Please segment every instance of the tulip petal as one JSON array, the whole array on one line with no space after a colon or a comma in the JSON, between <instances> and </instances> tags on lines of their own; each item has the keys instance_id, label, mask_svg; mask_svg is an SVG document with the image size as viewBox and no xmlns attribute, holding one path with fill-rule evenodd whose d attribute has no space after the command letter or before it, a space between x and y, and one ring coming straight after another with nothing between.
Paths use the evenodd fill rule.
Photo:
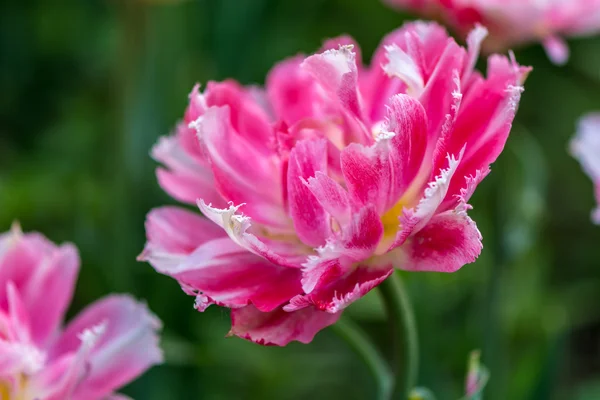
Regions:
<instances>
[{"instance_id":1,"label":"tulip petal","mask_svg":"<svg viewBox=\"0 0 600 400\"><path fill-rule=\"evenodd\" d=\"M304 140L297 143L290 154L287 179L288 191L289 212L294 222L294 227L299 238L306 244L312 247L316 247L324 244L331 231L329 220L326 212L305 184L306 180L315 176L316 172L327 173L327 142L323 140Z\"/></svg>"},{"instance_id":2,"label":"tulip petal","mask_svg":"<svg viewBox=\"0 0 600 400\"><path fill-rule=\"evenodd\" d=\"M60 338L51 350L51 357L55 358L75 352L80 347L81 337L85 344L91 328L102 330L101 334L96 334L86 359L86 373L73 392L73 400L99 399L112 393L117 389L138 376L151 366L162 362L162 353L158 346L158 338L156 333L161 327L160 321L148 311L147 307L126 296L114 295L105 298L89 306L72 321L68 325Z\"/></svg>"},{"instance_id":3,"label":"tulip petal","mask_svg":"<svg viewBox=\"0 0 600 400\"><path fill-rule=\"evenodd\" d=\"M209 155L216 186L219 192L226 200L237 204L246 203L245 211L256 221L279 229L289 228L291 224L283 208L282 186L281 177L277 171L281 171L281 162L276 156L267 157L258 150L243 136L234 130L232 119L234 115L227 106L222 107L210 107L203 116L198 119L195 124L200 139ZM251 166L247 161L252 160Z\"/></svg>"},{"instance_id":4,"label":"tulip petal","mask_svg":"<svg viewBox=\"0 0 600 400\"><path fill-rule=\"evenodd\" d=\"M271 345L284 346L293 341L298 341L302 343L309 343L319 331L337 321L341 313L334 314L320 311L310 307L294 312L285 312L281 308L265 314L251 305L240 309L235 309L231 311L232 327L228 335L233 335L263 345Z\"/></svg>"},{"instance_id":5,"label":"tulip petal","mask_svg":"<svg viewBox=\"0 0 600 400\"><path fill-rule=\"evenodd\" d=\"M206 161L202 161L187 152L182 145L182 137L185 133L180 131L190 129L181 125L177 129L179 134L166 137L161 137L152 150L152 157L166 168L157 168L156 173L159 184L170 196L184 203L194 204L198 198L205 198L212 203L218 205L225 205L224 201L220 195L215 189L214 179L210 167Z\"/></svg>"},{"instance_id":6,"label":"tulip petal","mask_svg":"<svg viewBox=\"0 0 600 400\"><path fill-rule=\"evenodd\" d=\"M296 296L290 300L290 304L285 306L283 310L297 312L307 307L313 306L317 309L331 313L336 313L342 310L354 301L362 297L392 274L393 270L392 265L379 266L369 265L352 266L344 275L335 277L335 279L330 279L333 277L322 275L320 280L309 294ZM330 269L334 266L329 265Z\"/></svg>"},{"instance_id":7,"label":"tulip petal","mask_svg":"<svg viewBox=\"0 0 600 400\"><path fill-rule=\"evenodd\" d=\"M235 206L231 204L229 208L225 209L219 209L206 204L201 198L197 205L204 215L219 226L222 227L232 240L242 247L278 265L289 267L299 268L301 264L306 256L306 247L300 242L272 240L265 243L264 239L260 239L249 231L251 227L251 218L237 213L242 204Z\"/></svg>"},{"instance_id":8,"label":"tulip petal","mask_svg":"<svg viewBox=\"0 0 600 400\"><path fill-rule=\"evenodd\" d=\"M393 255L399 258L394 262L397 267L404 270L415 271L455 272L464 265L475 261L482 249L481 236L473 220L468 217L465 212L458 212L451 210L434 216L425 227L412 236L399 248L395 250Z\"/></svg>"},{"instance_id":9,"label":"tulip petal","mask_svg":"<svg viewBox=\"0 0 600 400\"><path fill-rule=\"evenodd\" d=\"M368 148L354 143L343 150L341 157L342 170L350 194L355 201L361 204L375 204L377 211L381 214L395 205L416 176L422 163L426 144L426 136L427 126L425 110L418 101L406 95L397 95L392 98L390 103L387 122L384 130L380 135L377 143Z\"/></svg>"}]
</instances>

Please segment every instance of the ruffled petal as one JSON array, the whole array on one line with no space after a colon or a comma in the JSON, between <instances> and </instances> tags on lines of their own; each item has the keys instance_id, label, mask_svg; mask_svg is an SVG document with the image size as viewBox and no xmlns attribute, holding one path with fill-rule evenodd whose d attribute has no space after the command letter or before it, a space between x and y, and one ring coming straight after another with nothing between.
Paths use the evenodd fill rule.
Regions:
<instances>
[{"instance_id":1,"label":"ruffled petal","mask_svg":"<svg viewBox=\"0 0 600 400\"><path fill-rule=\"evenodd\" d=\"M352 266L341 276L332 276L322 275L312 291L309 294L296 296L290 300L290 304L285 306L283 310L297 312L307 307L314 307L320 310L330 313L336 313L342 310L350 304L363 296L390 276L393 271L391 263L383 266L371 265L366 265ZM340 265L330 264L328 271L335 269L338 273L341 269Z\"/></svg>"},{"instance_id":2,"label":"ruffled petal","mask_svg":"<svg viewBox=\"0 0 600 400\"><path fill-rule=\"evenodd\" d=\"M189 211L172 207L163 207L152 211L147 215L146 227L148 242L140 259L149 262L159 272L175 278L186 292L196 296L195 307L201 312L212 303L228 307L241 307L252 303L262 311L270 311L285 302L301 291L300 282L300 273L298 269L278 266L252 253L235 243L213 222Z\"/></svg>"},{"instance_id":3,"label":"ruffled petal","mask_svg":"<svg viewBox=\"0 0 600 400\"><path fill-rule=\"evenodd\" d=\"M306 257L310 248L308 248L300 242L294 237L288 237L283 234L283 240L259 238L249 230L252 226L250 217L236 213L243 204L236 206L232 204L226 209L219 209L206 204L201 198L197 205L204 215L219 226L222 227L232 240L242 247L278 265L290 267L299 268Z\"/></svg>"},{"instance_id":4,"label":"ruffled petal","mask_svg":"<svg viewBox=\"0 0 600 400\"><path fill-rule=\"evenodd\" d=\"M341 313L334 314L320 311L310 307L294 312L285 312L281 308L265 314L252 306L231 310L232 327L229 334L263 345L271 345L284 346L293 341L298 341L302 343L308 343L312 341L316 333L328 326L333 324L338 320Z\"/></svg>"},{"instance_id":5,"label":"ruffled petal","mask_svg":"<svg viewBox=\"0 0 600 400\"><path fill-rule=\"evenodd\" d=\"M418 101L406 95L396 95L391 99L386 123L375 144L369 148L354 143L342 151L341 159L342 169L349 192L355 201L361 204L374 204L381 215L388 209L394 206L412 182L421 167L426 146L427 121L425 111Z\"/></svg>"},{"instance_id":6,"label":"ruffled petal","mask_svg":"<svg viewBox=\"0 0 600 400\"><path fill-rule=\"evenodd\" d=\"M412 236L399 248L395 250L391 255L395 258L394 262L397 268L412 271L455 272L464 265L475 261L482 249L481 236L473 220L468 217L465 212L452 210L434 216L425 227Z\"/></svg>"},{"instance_id":7,"label":"ruffled petal","mask_svg":"<svg viewBox=\"0 0 600 400\"><path fill-rule=\"evenodd\" d=\"M427 224L435 215L447 194L448 189L453 181L453 177L462 159L464 148L459 154L458 158L448 155L447 159L448 167L441 170L439 175L433 181L429 182L428 187L425 189L424 194L417 206L411 209L404 209L399 218L399 229L392 244L388 249L388 251L404 243L410 235L414 234L427 225Z\"/></svg>"},{"instance_id":8,"label":"ruffled petal","mask_svg":"<svg viewBox=\"0 0 600 400\"><path fill-rule=\"evenodd\" d=\"M357 117L360 118L362 113L358 88L358 75L356 61L356 55L353 50L353 45L340 46L338 49L331 49L315 55L306 58L302 64L302 68L312 74L326 91L339 100L343 106Z\"/></svg>"},{"instance_id":9,"label":"ruffled petal","mask_svg":"<svg viewBox=\"0 0 600 400\"><path fill-rule=\"evenodd\" d=\"M355 212L347 225L341 227L340 233L330 238L325 246L317 248L318 256L308 256L308 261L303 264L302 288L306 293L310 293L321 285L326 285L331 281L344 276L352 269L354 264L365 260L372 256L383 235L383 227L378 214L373 206L367 206Z\"/></svg>"}]
</instances>

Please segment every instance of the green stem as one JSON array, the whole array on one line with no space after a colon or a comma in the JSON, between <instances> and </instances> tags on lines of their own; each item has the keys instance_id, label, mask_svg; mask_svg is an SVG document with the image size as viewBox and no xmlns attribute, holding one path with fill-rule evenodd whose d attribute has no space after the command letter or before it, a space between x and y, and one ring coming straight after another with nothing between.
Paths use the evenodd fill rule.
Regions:
<instances>
[{"instance_id":1,"label":"green stem","mask_svg":"<svg viewBox=\"0 0 600 400\"><path fill-rule=\"evenodd\" d=\"M389 320L392 326L394 349L395 381L393 393L394 398L404 400L408 398L412 389L416 386L419 360L417 328L413 310L408 294L404 285L397 273L393 273L390 277L383 282L379 287L388 315ZM399 368L402 363L405 368Z\"/></svg>"},{"instance_id":2,"label":"green stem","mask_svg":"<svg viewBox=\"0 0 600 400\"><path fill-rule=\"evenodd\" d=\"M389 400L391 393L393 381L393 376L386 362L364 332L355 324L347 318L343 318L331 327L357 354L362 360L370 371L376 381L377 387L377 400Z\"/></svg>"}]
</instances>

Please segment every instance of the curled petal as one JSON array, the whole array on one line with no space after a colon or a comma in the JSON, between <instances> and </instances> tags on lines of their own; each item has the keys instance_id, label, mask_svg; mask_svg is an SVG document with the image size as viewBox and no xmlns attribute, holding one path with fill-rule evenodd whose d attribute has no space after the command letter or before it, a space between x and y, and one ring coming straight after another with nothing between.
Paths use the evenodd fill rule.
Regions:
<instances>
[{"instance_id":1,"label":"curled petal","mask_svg":"<svg viewBox=\"0 0 600 400\"><path fill-rule=\"evenodd\" d=\"M327 92L338 98L343 106L359 118L362 112L358 90L358 75L355 55L352 44L345 46L341 46L337 49L331 49L319 54L306 58L302 64L302 67L316 78Z\"/></svg>"},{"instance_id":2,"label":"curled petal","mask_svg":"<svg viewBox=\"0 0 600 400\"><path fill-rule=\"evenodd\" d=\"M304 250L300 244L296 245L292 244L271 242L279 251L275 251L269 246L259 239L253 234L248 232L251 225L250 218L241 214L237 214L237 211L242 204L235 206L231 204L229 208L225 209L218 209L206 204L201 198L197 205L204 215L219 226L221 226L233 241L242 247L276 264L291 267L299 267L305 255L303 254Z\"/></svg>"},{"instance_id":3,"label":"curled petal","mask_svg":"<svg viewBox=\"0 0 600 400\"><path fill-rule=\"evenodd\" d=\"M310 307L294 312L286 312L280 309L265 313L252 306L248 306L240 309L235 309L231 311L232 327L228 335L234 335L253 342L264 345L271 345L284 346L293 341L298 341L302 343L308 343L312 341L316 333L328 326L333 324L338 320L340 313L333 314L317 310Z\"/></svg>"}]
</instances>

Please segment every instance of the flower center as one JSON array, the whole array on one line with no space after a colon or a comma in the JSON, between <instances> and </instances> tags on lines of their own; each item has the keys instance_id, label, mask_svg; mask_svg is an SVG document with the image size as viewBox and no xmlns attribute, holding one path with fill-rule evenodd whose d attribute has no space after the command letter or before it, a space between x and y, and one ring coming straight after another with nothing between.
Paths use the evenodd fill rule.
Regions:
<instances>
[{"instance_id":1,"label":"flower center","mask_svg":"<svg viewBox=\"0 0 600 400\"><path fill-rule=\"evenodd\" d=\"M20 374L16 376L13 383L7 380L0 380L0 400L27 400L25 397L26 388L28 381L28 377L24 374Z\"/></svg>"}]
</instances>

